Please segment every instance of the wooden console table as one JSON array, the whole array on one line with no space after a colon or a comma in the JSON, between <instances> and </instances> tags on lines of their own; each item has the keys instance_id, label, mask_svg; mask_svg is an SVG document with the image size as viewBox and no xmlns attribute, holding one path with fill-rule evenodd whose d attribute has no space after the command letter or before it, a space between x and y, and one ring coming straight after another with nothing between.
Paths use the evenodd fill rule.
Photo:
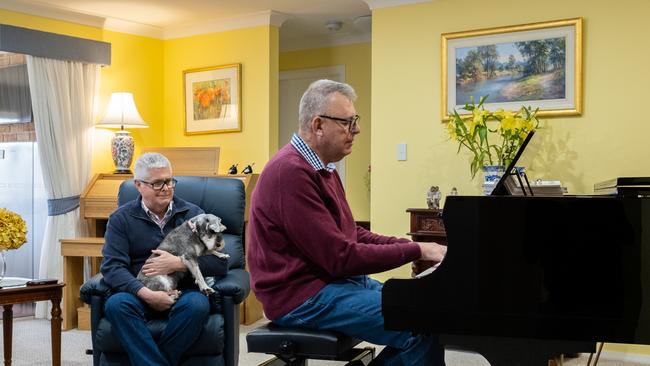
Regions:
<instances>
[{"instance_id":1,"label":"wooden console table","mask_svg":"<svg viewBox=\"0 0 650 366\"><path fill-rule=\"evenodd\" d=\"M89 313L79 297L79 289L83 285L84 277L84 257L102 258L103 237L81 237L83 238L65 239L61 239L61 253L63 257L63 280L67 285L63 290L63 330L69 330L79 326L80 329L89 329L89 317L82 315Z\"/></svg>"},{"instance_id":2,"label":"wooden console table","mask_svg":"<svg viewBox=\"0 0 650 366\"><path fill-rule=\"evenodd\" d=\"M10 366L12 362L12 342L13 320L13 305L20 303L49 300L52 302L51 335L52 366L61 366L61 311L60 304L62 297L62 289L66 284L58 283L60 284L41 285L14 287L0 289L0 305L4 307L3 316L3 330L4 362L5 366Z\"/></svg>"}]
</instances>

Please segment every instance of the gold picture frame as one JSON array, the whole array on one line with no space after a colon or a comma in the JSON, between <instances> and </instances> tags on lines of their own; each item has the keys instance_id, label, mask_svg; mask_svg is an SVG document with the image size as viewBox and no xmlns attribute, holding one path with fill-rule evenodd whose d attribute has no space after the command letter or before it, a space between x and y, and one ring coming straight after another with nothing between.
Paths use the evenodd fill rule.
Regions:
<instances>
[{"instance_id":1,"label":"gold picture frame","mask_svg":"<svg viewBox=\"0 0 650 366\"><path fill-rule=\"evenodd\" d=\"M185 135L236 132L242 131L241 116L241 64L231 64L226 65L187 70L183 71L183 76L185 108Z\"/></svg>"},{"instance_id":2,"label":"gold picture frame","mask_svg":"<svg viewBox=\"0 0 650 366\"><path fill-rule=\"evenodd\" d=\"M481 96L489 95L485 104L485 108L493 111L500 108L508 110L517 110L523 105L539 109L538 116L560 116L581 115L582 109L582 18L569 19L441 34L441 118L447 121L455 108L459 114L468 114L463 108L472 96L477 104Z\"/></svg>"}]
</instances>

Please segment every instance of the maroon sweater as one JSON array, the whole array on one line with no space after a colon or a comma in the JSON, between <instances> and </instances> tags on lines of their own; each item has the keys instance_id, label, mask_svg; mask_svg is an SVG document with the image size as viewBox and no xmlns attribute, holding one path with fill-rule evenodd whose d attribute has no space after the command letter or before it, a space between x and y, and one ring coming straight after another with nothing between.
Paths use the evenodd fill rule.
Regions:
<instances>
[{"instance_id":1,"label":"maroon sweater","mask_svg":"<svg viewBox=\"0 0 650 366\"><path fill-rule=\"evenodd\" d=\"M421 253L418 245L407 240L378 235L356 226L337 171L330 173L325 170L316 171L292 145L288 144L271 159L262 172L252 195L248 228L247 261L253 291L262 304L266 316L272 320L288 313L332 281L353 275L369 274L389 270L420 258Z\"/></svg>"}]
</instances>

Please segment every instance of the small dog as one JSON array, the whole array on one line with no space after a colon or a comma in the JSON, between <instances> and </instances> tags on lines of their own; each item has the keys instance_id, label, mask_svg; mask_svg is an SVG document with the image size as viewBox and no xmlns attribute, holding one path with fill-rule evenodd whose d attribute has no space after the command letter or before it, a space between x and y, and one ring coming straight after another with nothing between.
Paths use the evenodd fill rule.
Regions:
<instances>
[{"instance_id":1,"label":"small dog","mask_svg":"<svg viewBox=\"0 0 650 366\"><path fill-rule=\"evenodd\" d=\"M163 240L157 248L168 252L180 258L194 278L201 291L207 296L215 292L208 286L198 266L197 258L203 255L212 254L220 258L227 259L230 255L219 252L225 245L222 232L227 228L221 222L220 218L211 214L200 214L190 219L170 232ZM171 292L175 291L180 280L185 276L185 272L175 272L165 275L146 276L141 270L136 277L150 290ZM157 257L159 255L153 254L148 259ZM178 291L175 298L181 295Z\"/></svg>"}]
</instances>

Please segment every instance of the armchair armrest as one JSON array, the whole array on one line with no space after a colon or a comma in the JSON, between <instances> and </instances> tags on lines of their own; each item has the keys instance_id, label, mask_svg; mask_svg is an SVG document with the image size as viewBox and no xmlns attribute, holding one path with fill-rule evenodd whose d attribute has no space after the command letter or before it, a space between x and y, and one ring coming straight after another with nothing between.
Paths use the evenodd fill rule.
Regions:
<instances>
[{"instance_id":1,"label":"armchair armrest","mask_svg":"<svg viewBox=\"0 0 650 366\"><path fill-rule=\"evenodd\" d=\"M244 270L240 268L230 269L226 276L214 278L214 282L209 285L222 296L231 296L235 304L239 304L246 298L250 291L249 274Z\"/></svg>"},{"instance_id":2,"label":"armchair armrest","mask_svg":"<svg viewBox=\"0 0 650 366\"><path fill-rule=\"evenodd\" d=\"M81 300L88 304L91 304L91 298L94 296L98 296L104 298L108 297L111 293L111 288L103 281L103 277L101 273L99 273L94 276L85 282L80 289L80 296Z\"/></svg>"}]
</instances>

